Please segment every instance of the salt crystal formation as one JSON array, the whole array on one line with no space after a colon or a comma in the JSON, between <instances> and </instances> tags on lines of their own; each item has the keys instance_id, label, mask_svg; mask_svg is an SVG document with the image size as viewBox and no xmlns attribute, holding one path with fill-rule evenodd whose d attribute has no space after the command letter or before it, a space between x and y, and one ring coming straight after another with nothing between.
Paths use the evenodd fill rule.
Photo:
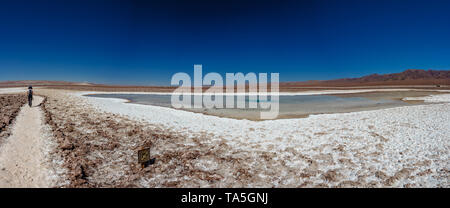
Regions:
<instances>
[{"instance_id":1,"label":"salt crystal formation","mask_svg":"<svg viewBox=\"0 0 450 208\"><path fill-rule=\"evenodd\" d=\"M10 128L8 128L13 122L15 118L18 114L20 110L20 109L27 101L26 96L21 94L16 94L14 95L0 95L0 142L1 142L10 135Z\"/></svg>"},{"instance_id":2,"label":"salt crystal formation","mask_svg":"<svg viewBox=\"0 0 450 208\"><path fill-rule=\"evenodd\" d=\"M422 99L439 100L439 104L420 105L350 113L314 115L307 118L263 121L258 122L217 117L167 108L126 103L122 100L87 97L82 97L80 93L66 92L54 90L41 90L48 99L45 104L46 121L52 128L54 136L59 145L54 154L65 157L64 167L68 169L69 187L449 187L450 95L437 95ZM152 157L156 158L156 163L142 170L137 162L137 149L150 146Z\"/></svg>"}]
</instances>

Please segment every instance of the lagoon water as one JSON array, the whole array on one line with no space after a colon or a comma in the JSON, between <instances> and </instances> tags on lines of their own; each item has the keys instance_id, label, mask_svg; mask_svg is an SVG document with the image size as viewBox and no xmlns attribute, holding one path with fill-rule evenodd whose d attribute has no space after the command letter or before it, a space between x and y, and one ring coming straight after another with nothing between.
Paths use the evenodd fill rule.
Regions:
<instances>
[{"instance_id":1,"label":"lagoon water","mask_svg":"<svg viewBox=\"0 0 450 208\"><path fill-rule=\"evenodd\" d=\"M412 105L397 99L371 99L364 97L360 97L356 96L352 97L347 97L328 95L294 95L292 96L279 96L279 114L278 118L294 118L305 117L312 114L335 113L350 112L385 108ZM237 107L229 109L185 108L182 109L184 110L202 113L210 115L233 118L242 119L259 120L261 110L262 111L268 111L267 109L263 109L258 105L259 108L249 108L249 103L275 102L270 100L270 96L267 100L259 100L246 96L245 98L246 108L242 109ZM129 100L129 102L133 103L166 107L172 107L171 102L171 95L139 94L96 94L87 96L103 98L117 98ZM192 95L191 100L193 104L194 98ZM225 104L225 97L223 97L223 101ZM235 96L235 100L237 100L237 96Z\"/></svg>"}]
</instances>

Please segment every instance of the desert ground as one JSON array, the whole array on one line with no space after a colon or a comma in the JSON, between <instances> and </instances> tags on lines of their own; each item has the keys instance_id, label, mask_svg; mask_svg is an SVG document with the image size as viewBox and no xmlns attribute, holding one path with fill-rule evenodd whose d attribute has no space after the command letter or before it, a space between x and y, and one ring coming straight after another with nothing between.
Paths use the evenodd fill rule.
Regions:
<instances>
[{"instance_id":1,"label":"desert ground","mask_svg":"<svg viewBox=\"0 0 450 208\"><path fill-rule=\"evenodd\" d=\"M444 187L449 188L450 170L449 149L450 133L450 89L427 87L430 91L440 91L419 97L401 98L409 101L418 100L428 104L356 112L314 115L304 118L297 118L261 121L241 120L207 115L157 106L131 104L119 99L87 97L82 95L102 92L97 89L67 87L52 89L42 87L35 90L35 105L30 108L24 103L26 88L0 88L1 110L4 120L0 140L0 187L7 187ZM307 89L294 92L298 94L335 94L362 93L370 97L370 91L385 91L412 90L405 87L401 89ZM137 162L137 150L149 147L155 163L143 169Z\"/></svg>"}]
</instances>

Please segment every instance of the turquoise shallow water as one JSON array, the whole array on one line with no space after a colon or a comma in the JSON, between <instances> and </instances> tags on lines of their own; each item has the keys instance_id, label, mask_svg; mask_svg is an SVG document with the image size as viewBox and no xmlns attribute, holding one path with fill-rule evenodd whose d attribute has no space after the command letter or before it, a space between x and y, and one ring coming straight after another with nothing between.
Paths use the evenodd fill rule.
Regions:
<instances>
[{"instance_id":1,"label":"turquoise shallow water","mask_svg":"<svg viewBox=\"0 0 450 208\"><path fill-rule=\"evenodd\" d=\"M380 99L369 99L362 97L341 97L329 95L296 95L292 96L279 96L279 118L303 117L312 114L314 114L348 112L377 109L409 105L408 103L398 100ZM199 112L212 115L235 118L255 119L259 119L260 112L267 110L260 108L248 108L250 103L266 103L275 102L275 101L265 100L260 100L248 97L245 97L246 108L244 109L235 108L227 109L208 109L204 108L198 109L183 109L190 111ZM110 98L117 98L126 99L133 103L148 105L153 105L167 107L171 107L171 95L137 94L96 94L94 95L86 95L91 97ZM193 103L194 97L191 98ZM237 100L236 95L234 100Z\"/></svg>"}]
</instances>

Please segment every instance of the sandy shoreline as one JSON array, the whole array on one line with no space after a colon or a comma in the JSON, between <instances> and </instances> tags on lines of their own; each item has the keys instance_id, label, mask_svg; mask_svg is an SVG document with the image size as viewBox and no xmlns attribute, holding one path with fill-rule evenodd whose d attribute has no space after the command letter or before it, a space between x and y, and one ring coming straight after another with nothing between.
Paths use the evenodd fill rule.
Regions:
<instances>
[{"instance_id":1,"label":"sandy shoreline","mask_svg":"<svg viewBox=\"0 0 450 208\"><path fill-rule=\"evenodd\" d=\"M54 187L60 185L62 179L58 175L57 171L64 171L58 165L51 155L51 152L54 147L54 142L49 135L49 130L42 123L42 113L38 105L43 101L43 97L35 96L33 106L23 105L11 128L11 135L0 145L0 187L5 188L39 188Z\"/></svg>"}]
</instances>

